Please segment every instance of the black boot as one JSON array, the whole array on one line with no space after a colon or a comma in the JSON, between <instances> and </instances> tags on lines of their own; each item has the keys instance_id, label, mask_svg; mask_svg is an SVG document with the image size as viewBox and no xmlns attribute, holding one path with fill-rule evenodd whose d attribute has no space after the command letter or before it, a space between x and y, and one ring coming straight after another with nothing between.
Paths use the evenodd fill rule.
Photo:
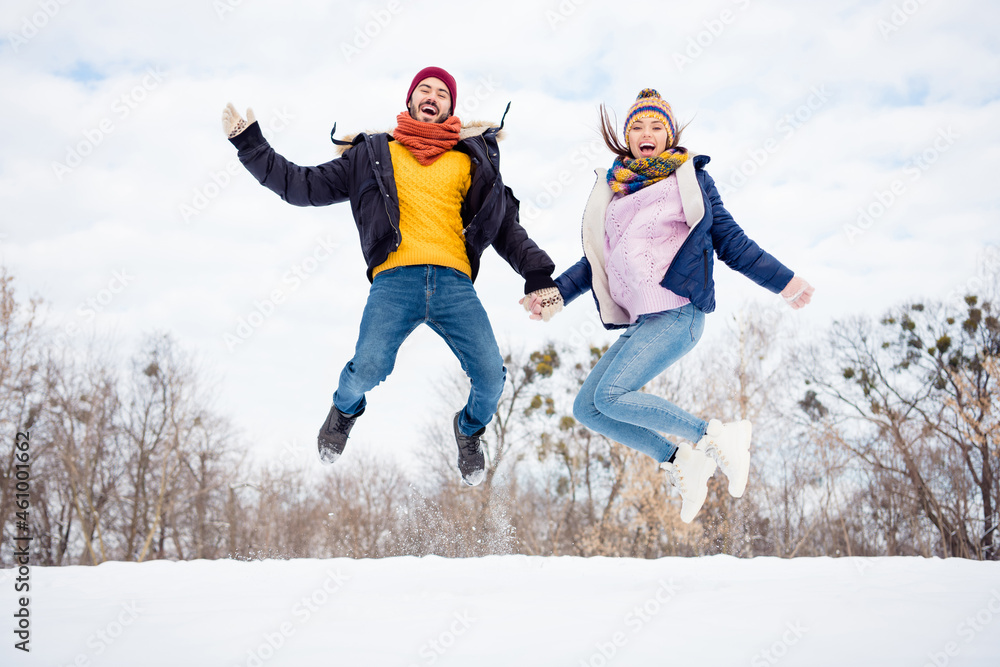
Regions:
<instances>
[{"instance_id":1,"label":"black boot","mask_svg":"<svg viewBox=\"0 0 1000 667\"><path fill-rule=\"evenodd\" d=\"M326 420L318 433L318 449L320 458L323 463L332 464L340 457L345 448L350 431L358 417L364 413L364 409L353 415L346 415L337 409L336 406L332 406Z\"/></svg>"},{"instance_id":2,"label":"black boot","mask_svg":"<svg viewBox=\"0 0 1000 667\"><path fill-rule=\"evenodd\" d=\"M480 440L485 431L485 427L469 437L460 432L458 423L460 412L455 415L453 422L454 431L458 447L458 467L461 473L463 482L470 486L475 486L481 483L485 476L485 459Z\"/></svg>"}]
</instances>

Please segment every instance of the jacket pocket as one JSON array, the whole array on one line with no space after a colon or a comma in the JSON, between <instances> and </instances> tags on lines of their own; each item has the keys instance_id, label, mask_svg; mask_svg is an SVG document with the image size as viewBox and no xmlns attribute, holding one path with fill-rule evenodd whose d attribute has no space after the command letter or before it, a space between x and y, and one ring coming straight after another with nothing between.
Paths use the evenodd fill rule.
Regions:
<instances>
[{"instance_id":1,"label":"jacket pocket","mask_svg":"<svg viewBox=\"0 0 1000 667\"><path fill-rule=\"evenodd\" d=\"M707 289L709 284L710 274L710 264L709 249L705 249L703 252L704 280L704 284Z\"/></svg>"}]
</instances>

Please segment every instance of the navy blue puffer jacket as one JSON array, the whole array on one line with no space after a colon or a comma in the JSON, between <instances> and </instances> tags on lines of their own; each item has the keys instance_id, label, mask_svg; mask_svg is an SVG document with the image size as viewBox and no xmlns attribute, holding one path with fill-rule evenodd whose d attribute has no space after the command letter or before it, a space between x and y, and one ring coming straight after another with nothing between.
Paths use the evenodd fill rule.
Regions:
<instances>
[{"instance_id":1,"label":"navy blue puffer jacket","mask_svg":"<svg viewBox=\"0 0 1000 667\"><path fill-rule=\"evenodd\" d=\"M716 308L713 274L714 256L718 256L725 264L774 293L778 293L785 288L793 276L793 272L747 237L725 208L712 177L703 169L711 158L696 154L675 172L684 210L690 231L659 284L680 296L687 298L704 313L711 313ZM566 304L589 289L593 294L602 321L607 329L623 328L629 325L629 315L611 299L604 261L604 215L612 194L604 173L599 172L597 182L586 207L583 223L584 257L555 280Z\"/></svg>"}]
</instances>

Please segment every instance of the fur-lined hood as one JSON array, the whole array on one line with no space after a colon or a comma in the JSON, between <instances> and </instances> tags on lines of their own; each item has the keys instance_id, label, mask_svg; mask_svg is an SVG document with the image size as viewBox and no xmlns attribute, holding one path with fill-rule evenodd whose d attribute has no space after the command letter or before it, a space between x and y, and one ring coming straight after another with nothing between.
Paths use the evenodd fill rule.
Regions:
<instances>
[{"instance_id":1,"label":"fur-lined hood","mask_svg":"<svg viewBox=\"0 0 1000 667\"><path fill-rule=\"evenodd\" d=\"M463 123L459 136L459 141L461 141L481 135L491 128L498 127L496 123L485 121L471 121L467 123ZM339 139L338 142L348 142L346 143L337 143L337 154L341 155L351 148L355 139L361 134L373 134L386 133L392 136L392 129L381 132L365 132L347 135L343 139ZM499 129L496 135L497 141L503 140L505 134L505 130Z\"/></svg>"}]
</instances>

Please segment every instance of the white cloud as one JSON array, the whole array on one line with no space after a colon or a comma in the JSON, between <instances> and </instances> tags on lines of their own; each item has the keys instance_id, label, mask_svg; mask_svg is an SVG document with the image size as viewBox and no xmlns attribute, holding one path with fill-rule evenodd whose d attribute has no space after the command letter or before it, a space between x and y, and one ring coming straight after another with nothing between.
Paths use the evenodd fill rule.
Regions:
<instances>
[{"instance_id":1,"label":"white cloud","mask_svg":"<svg viewBox=\"0 0 1000 667\"><path fill-rule=\"evenodd\" d=\"M412 75L428 63L446 67L458 78L459 111L467 118L497 120L511 101L502 150L504 178L523 202L526 227L563 269L579 257L579 218L597 169L611 162L596 142L597 108L603 101L621 118L641 87L656 87L688 126L684 143L713 157L709 170L720 184L735 184L725 202L749 235L817 285L814 305L794 315L816 325L851 312L876 311L910 296L943 296L969 280L985 245L1000 243L993 219L998 204L992 168L998 157L997 107L1000 55L993 32L1000 9L983 2L840 2L809 5L791 2L605 3L583 0L492 4L391 2L176 2L153 9L137 3L17 0L0 9L1 142L0 169L0 256L26 292L47 298L57 319L69 321L124 268L136 278L87 323L135 341L147 330L172 330L224 376L221 403L261 443L296 441L309 448L342 367L352 352L368 285L348 204L313 210L290 208L239 168L228 172L236 153L221 134L219 118L226 102L255 109L280 153L300 164L318 164L335 156L328 130L337 121L339 135L392 127ZM443 343L428 332L402 351L396 373L373 393L369 417L358 424L358 446L418 451L407 441L414 428L453 409L433 404L432 379L457 368ZM488 250L478 287L501 340L529 346L580 330L591 316L588 298L573 304L547 327L523 319L520 278ZM236 352L227 351L223 338L270 293L284 287L286 299ZM771 298L751 283L720 268L719 314L724 316L750 298ZM331 234L340 249L293 291L281 278ZM903 188L859 236L844 231L897 180ZM916 174L906 166L926 155L949 129L957 138ZM73 152L89 152L62 178L52 166ZM185 220L183 205L205 204Z\"/></svg>"}]
</instances>

